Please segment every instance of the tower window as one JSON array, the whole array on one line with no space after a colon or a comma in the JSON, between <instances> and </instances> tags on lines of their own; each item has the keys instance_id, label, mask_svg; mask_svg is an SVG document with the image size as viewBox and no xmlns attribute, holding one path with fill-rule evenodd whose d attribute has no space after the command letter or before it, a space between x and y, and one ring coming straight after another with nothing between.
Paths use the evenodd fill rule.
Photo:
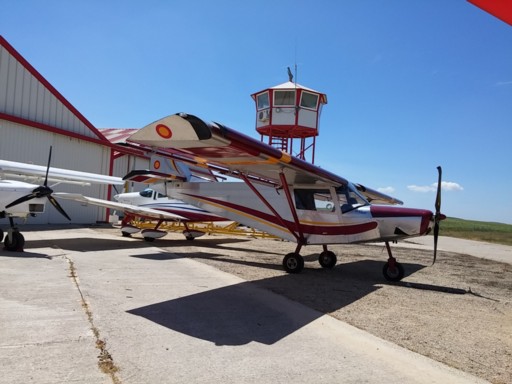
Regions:
<instances>
[{"instance_id":1,"label":"tower window","mask_svg":"<svg viewBox=\"0 0 512 384\"><path fill-rule=\"evenodd\" d=\"M300 107L311 109L315 109L316 111L319 96L316 94L311 93L304 91L303 90L301 97Z\"/></svg>"},{"instance_id":2,"label":"tower window","mask_svg":"<svg viewBox=\"0 0 512 384\"><path fill-rule=\"evenodd\" d=\"M270 107L269 98L269 93L267 92L265 92L258 95L257 96L257 108L258 112L259 110L266 109Z\"/></svg>"},{"instance_id":3,"label":"tower window","mask_svg":"<svg viewBox=\"0 0 512 384\"><path fill-rule=\"evenodd\" d=\"M274 105L277 106L294 106L295 104L295 91L293 90L280 91L276 90L275 92L274 90Z\"/></svg>"}]
</instances>

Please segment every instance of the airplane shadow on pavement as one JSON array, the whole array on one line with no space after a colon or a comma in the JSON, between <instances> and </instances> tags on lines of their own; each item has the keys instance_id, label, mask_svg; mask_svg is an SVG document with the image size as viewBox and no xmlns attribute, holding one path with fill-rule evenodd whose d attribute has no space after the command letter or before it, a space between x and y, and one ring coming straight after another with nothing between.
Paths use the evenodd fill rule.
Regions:
<instances>
[{"instance_id":1,"label":"airplane shadow on pavement","mask_svg":"<svg viewBox=\"0 0 512 384\"><path fill-rule=\"evenodd\" d=\"M379 273L383 262L368 260L354 262L341 264L332 270L306 268L302 274L294 275L286 274L227 286L198 293L129 310L128 313L142 317L177 332L214 343L216 345L243 345L253 342L271 345L299 330L326 314L340 309L382 288L385 283ZM411 274L425 267L417 264L404 264L406 271ZM312 288L304 291L304 286Z\"/></svg>"},{"instance_id":2,"label":"airplane shadow on pavement","mask_svg":"<svg viewBox=\"0 0 512 384\"><path fill-rule=\"evenodd\" d=\"M81 238L68 238L60 239L56 238L37 240L28 240L25 244L25 249L50 247L57 248L78 252L105 251L109 250L126 249L132 249L154 247L161 247L162 243L171 249L173 242L181 243L181 240L165 240L167 241L158 240L154 242L147 242L142 239L130 238L124 238L119 235L119 239L107 239L95 238L93 239L85 237ZM232 242L240 242L239 240L221 239L210 241L210 247L214 248L221 244L226 244Z\"/></svg>"},{"instance_id":3,"label":"airplane shadow on pavement","mask_svg":"<svg viewBox=\"0 0 512 384\"><path fill-rule=\"evenodd\" d=\"M9 251L4 248L3 248L1 249L0 250L0 257L22 258L38 258L51 260L54 257L49 255L41 253L23 251L17 252Z\"/></svg>"},{"instance_id":4,"label":"airplane shadow on pavement","mask_svg":"<svg viewBox=\"0 0 512 384\"><path fill-rule=\"evenodd\" d=\"M140 316L175 331L219 345L244 345L254 341L268 345L273 344L318 318L321 314L308 308L290 304L283 297L259 290L253 283L241 283L199 293L192 295L131 310L127 312Z\"/></svg>"}]
</instances>

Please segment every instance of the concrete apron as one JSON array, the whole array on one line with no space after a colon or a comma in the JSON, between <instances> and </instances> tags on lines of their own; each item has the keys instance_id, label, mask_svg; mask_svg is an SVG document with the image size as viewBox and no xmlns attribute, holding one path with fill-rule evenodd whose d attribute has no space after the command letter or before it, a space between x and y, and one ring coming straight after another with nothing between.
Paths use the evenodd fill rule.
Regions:
<instances>
[{"instance_id":1,"label":"concrete apron","mask_svg":"<svg viewBox=\"0 0 512 384\"><path fill-rule=\"evenodd\" d=\"M82 229L24 232L27 241L25 252L16 254L0 251L0 383L291 383L373 383L396 382L419 383L480 383L484 381L402 348L226 273L190 259L166 252L147 243L82 228Z\"/></svg>"}]
</instances>

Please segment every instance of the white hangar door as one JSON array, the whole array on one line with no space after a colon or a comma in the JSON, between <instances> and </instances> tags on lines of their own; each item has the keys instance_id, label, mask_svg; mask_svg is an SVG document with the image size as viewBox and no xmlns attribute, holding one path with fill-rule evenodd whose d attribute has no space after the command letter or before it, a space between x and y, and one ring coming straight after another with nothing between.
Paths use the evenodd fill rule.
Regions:
<instances>
[{"instance_id":1,"label":"white hangar door","mask_svg":"<svg viewBox=\"0 0 512 384\"><path fill-rule=\"evenodd\" d=\"M89 142L58 135L55 137L52 152L52 165L56 167L107 175L109 174L110 158L110 148ZM106 210L100 207L83 205L77 202L66 200L59 200L60 204L72 220L72 223L82 224L93 223L106 220ZM80 193L84 195L103 199L107 199L108 195L108 186L93 184L86 186L63 184L52 187L55 192L61 192ZM52 206L48 203L47 211L48 219L48 223L52 224L69 223L69 221L64 217Z\"/></svg>"},{"instance_id":2,"label":"white hangar door","mask_svg":"<svg viewBox=\"0 0 512 384\"><path fill-rule=\"evenodd\" d=\"M50 145L52 149L51 166L61 168L108 175L110 162L110 148L97 144L67 136L6 121L0 119L0 159L42 165L47 165ZM93 206L83 206L78 202L59 200L60 204L71 218L71 223L84 224L89 223L95 223L106 219L105 209ZM108 187L97 185L85 186L62 184L52 186L50 182L49 184L55 192L64 192L81 193L88 196L106 199L108 195ZM70 223L67 219L60 214L48 201L45 207L45 212L34 217L29 217L26 224L55 224ZM21 219L16 219L17 223L21 224Z\"/></svg>"}]
</instances>

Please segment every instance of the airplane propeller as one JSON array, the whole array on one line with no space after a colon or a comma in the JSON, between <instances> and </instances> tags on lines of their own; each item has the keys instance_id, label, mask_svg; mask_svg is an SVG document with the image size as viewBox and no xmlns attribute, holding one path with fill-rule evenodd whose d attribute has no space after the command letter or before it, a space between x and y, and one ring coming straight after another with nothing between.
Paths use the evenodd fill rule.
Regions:
<instances>
[{"instance_id":1,"label":"airplane propeller","mask_svg":"<svg viewBox=\"0 0 512 384\"><path fill-rule=\"evenodd\" d=\"M60 213L69 220L71 219L64 210L61 206L52 195L53 191L48 185L48 175L50 166L52 151L51 145L50 148L48 162L44 183L42 186L37 187L29 194L21 197L12 202L5 207L9 208L17 205L32 199L37 198L47 197L50 202L57 210Z\"/></svg>"},{"instance_id":2,"label":"airplane propeller","mask_svg":"<svg viewBox=\"0 0 512 384\"><path fill-rule=\"evenodd\" d=\"M434 226L434 248L433 265L436 260L439 231L439 222L447 217L441 213L441 188L442 170L441 166L437 166L438 174L438 178L437 191L435 203Z\"/></svg>"}]
</instances>

